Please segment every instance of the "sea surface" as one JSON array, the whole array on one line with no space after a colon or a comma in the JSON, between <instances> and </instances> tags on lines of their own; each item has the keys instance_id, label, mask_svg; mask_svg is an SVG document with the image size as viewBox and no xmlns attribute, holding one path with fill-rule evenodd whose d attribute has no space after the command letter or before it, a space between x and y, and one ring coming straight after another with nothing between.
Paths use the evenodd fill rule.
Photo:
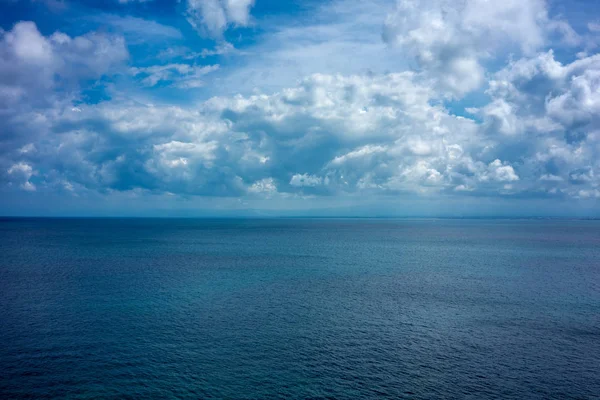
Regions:
<instances>
[{"instance_id":1,"label":"sea surface","mask_svg":"<svg viewBox=\"0 0 600 400\"><path fill-rule=\"evenodd\" d=\"M267 399L366 399L370 398L451 399L600 399L600 221L558 220L248 219L0 219L0 399L38 398L117 399L138 398Z\"/></svg>"}]
</instances>

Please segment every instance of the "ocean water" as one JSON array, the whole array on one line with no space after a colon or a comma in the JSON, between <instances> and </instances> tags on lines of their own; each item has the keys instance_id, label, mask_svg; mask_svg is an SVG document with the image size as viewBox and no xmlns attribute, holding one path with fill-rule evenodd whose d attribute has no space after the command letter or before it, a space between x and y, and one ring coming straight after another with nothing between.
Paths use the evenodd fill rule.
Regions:
<instances>
[{"instance_id":1,"label":"ocean water","mask_svg":"<svg viewBox=\"0 0 600 400\"><path fill-rule=\"evenodd\" d=\"M1 219L0 224L0 398L82 398L354 399L373 398L451 399L600 399L600 221L283 219L262 220L124 219Z\"/></svg>"}]
</instances>

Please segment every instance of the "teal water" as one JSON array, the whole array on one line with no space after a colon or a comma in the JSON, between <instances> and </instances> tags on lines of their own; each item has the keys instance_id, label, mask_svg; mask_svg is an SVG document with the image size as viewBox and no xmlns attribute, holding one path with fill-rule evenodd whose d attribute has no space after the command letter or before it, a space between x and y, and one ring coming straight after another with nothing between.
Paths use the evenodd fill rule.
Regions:
<instances>
[{"instance_id":1,"label":"teal water","mask_svg":"<svg viewBox=\"0 0 600 400\"><path fill-rule=\"evenodd\" d=\"M0 224L0 398L118 398L321 399L402 398L425 399L598 399L600 392L600 221L418 220L301 220L33 219L1 219Z\"/></svg>"}]
</instances>

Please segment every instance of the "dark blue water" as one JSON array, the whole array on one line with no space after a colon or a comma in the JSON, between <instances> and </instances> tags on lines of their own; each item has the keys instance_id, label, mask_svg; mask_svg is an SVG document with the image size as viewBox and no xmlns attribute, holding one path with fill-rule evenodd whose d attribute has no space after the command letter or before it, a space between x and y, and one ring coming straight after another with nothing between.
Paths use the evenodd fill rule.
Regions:
<instances>
[{"instance_id":1,"label":"dark blue water","mask_svg":"<svg viewBox=\"0 0 600 400\"><path fill-rule=\"evenodd\" d=\"M600 398L600 221L365 220L4 220L0 220L0 398L206 398L249 399L361 398L580 399Z\"/></svg>"}]
</instances>

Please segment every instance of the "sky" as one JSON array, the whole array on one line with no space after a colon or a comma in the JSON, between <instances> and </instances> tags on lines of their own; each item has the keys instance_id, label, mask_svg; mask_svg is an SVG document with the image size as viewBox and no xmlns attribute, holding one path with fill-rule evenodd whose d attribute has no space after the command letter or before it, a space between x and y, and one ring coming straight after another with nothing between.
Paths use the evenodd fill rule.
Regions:
<instances>
[{"instance_id":1,"label":"sky","mask_svg":"<svg viewBox=\"0 0 600 400\"><path fill-rule=\"evenodd\" d=\"M49 216L531 216L600 217L600 3L592 0L141 0L0 0L0 215Z\"/></svg>"}]
</instances>

